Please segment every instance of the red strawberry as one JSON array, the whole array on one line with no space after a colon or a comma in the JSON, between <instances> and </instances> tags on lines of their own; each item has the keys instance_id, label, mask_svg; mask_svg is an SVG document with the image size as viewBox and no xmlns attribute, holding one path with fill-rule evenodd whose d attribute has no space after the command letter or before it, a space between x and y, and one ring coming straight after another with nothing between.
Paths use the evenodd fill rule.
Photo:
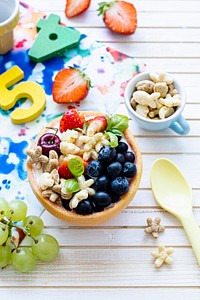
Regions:
<instances>
[{"instance_id":1,"label":"red strawberry","mask_svg":"<svg viewBox=\"0 0 200 300\"><path fill-rule=\"evenodd\" d=\"M70 67L60 70L57 74L54 81L52 90L53 100L58 103L62 103L77 102L84 99L87 95L90 87L91 87L90 80L84 73L79 70L75 68Z\"/></svg>"},{"instance_id":2,"label":"red strawberry","mask_svg":"<svg viewBox=\"0 0 200 300\"><path fill-rule=\"evenodd\" d=\"M89 0L67 0L65 11L66 16L69 18L73 17L85 11L89 6L91 1Z\"/></svg>"},{"instance_id":3,"label":"red strawberry","mask_svg":"<svg viewBox=\"0 0 200 300\"><path fill-rule=\"evenodd\" d=\"M68 166L68 162L65 160L63 160L63 161L60 166L59 165L58 171L60 178L69 179L74 178L74 177L70 171L69 172Z\"/></svg>"},{"instance_id":4,"label":"red strawberry","mask_svg":"<svg viewBox=\"0 0 200 300\"><path fill-rule=\"evenodd\" d=\"M94 119L88 120L87 134L90 135L92 135L98 132L100 132L104 131L107 127L108 125L107 120L105 116L96 116Z\"/></svg>"},{"instance_id":5,"label":"red strawberry","mask_svg":"<svg viewBox=\"0 0 200 300\"><path fill-rule=\"evenodd\" d=\"M124 1L113 1L109 2L103 2L99 3L98 15L103 15L103 19L107 27L111 30L115 32L126 34L129 34L134 33L137 27L137 13L135 8L134 5L128 2Z\"/></svg>"},{"instance_id":6,"label":"red strawberry","mask_svg":"<svg viewBox=\"0 0 200 300\"><path fill-rule=\"evenodd\" d=\"M62 117L60 121L60 125L59 128L60 132L64 132L68 129L81 128L82 130L85 119L83 115L80 115L76 109L69 109L69 110L65 112L65 113Z\"/></svg>"}]
</instances>

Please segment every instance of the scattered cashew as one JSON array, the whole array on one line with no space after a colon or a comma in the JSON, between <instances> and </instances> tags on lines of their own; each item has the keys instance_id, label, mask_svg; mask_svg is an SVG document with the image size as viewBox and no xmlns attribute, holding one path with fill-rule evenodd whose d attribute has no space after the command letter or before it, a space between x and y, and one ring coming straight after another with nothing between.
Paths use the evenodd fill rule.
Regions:
<instances>
[{"instance_id":1,"label":"scattered cashew","mask_svg":"<svg viewBox=\"0 0 200 300\"><path fill-rule=\"evenodd\" d=\"M172 264L174 260L173 259L170 255L173 254L174 250L175 249L171 247L167 248L166 249L164 245L159 245L158 250L151 253L152 256L156 259L154 263L157 268L158 266L158 268L164 263L168 264Z\"/></svg>"}]
</instances>

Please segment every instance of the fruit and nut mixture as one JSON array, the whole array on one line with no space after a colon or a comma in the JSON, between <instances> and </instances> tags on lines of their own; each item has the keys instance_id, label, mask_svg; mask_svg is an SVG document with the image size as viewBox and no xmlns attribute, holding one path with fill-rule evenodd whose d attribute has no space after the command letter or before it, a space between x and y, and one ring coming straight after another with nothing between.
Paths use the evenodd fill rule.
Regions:
<instances>
[{"instance_id":1,"label":"fruit and nut mixture","mask_svg":"<svg viewBox=\"0 0 200 300\"><path fill-rule=\"evenodd\" d=\"M81 114L75 109L69 109L62 117L60 121L59 128L55 133L49 131L41 136L38 141L36 147L27 150L28 158L27 163L42 171L38 173L37 182L43 197L47 198L51 201L63 206L67 210L74 210L77 214L86 215L101 211L118 201L122 195L128 192L130 179L136 175L137 171L135 163L135 156L123 137L123 133L128 127L128 117L123 115L117 114L112 116L98 115L90 119L86 120L83 114Z\"/></svg>"},{"instance_id":2,"label":"fruit and nut mixture","mask_svg":"<svg viewBox=\"0 0 200 300\"><path fill-rule=\"evenodd\" d=\"M167 73L150 73L149 75L151 80L143 80L138 82L135 87L136 90L133 93L130 102L133 109L141 116L148 119L157 120L162 120L172 115L176 111L177 107L181 105L181 98L174 86L174 81L172 77Z\"/></svg>"}]
</instances>

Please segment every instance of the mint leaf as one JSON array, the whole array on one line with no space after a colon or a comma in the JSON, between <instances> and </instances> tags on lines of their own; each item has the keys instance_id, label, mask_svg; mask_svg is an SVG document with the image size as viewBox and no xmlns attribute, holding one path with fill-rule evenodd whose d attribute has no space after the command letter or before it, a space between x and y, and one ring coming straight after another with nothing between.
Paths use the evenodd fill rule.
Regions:
<instances>
[{"instance_id":1,"label":"mint leaf","mask_svg":"<svg viewBox=\"0 0 200 300\"><path fill-rule=\"evenodd\" d=\"M107 128L107 131L112 131L113 133L113 130L117 130L121 132L122 132L126 129L128 128L128 122L129 120L127 116L119 114L116 114L112 116L110 120L109 124Z\"/></svg>"},{"instance_id":2,"label":"mint leaf","mask_svg":"<svg viewBox=\"0 0 200 300\"><path fill-rule=\"evenodd\" d=\"M107 132L105 133L109 136L110 142L110 146L113 148L118 146L118 139L116 135L111 132Z\"/></svg>"},{"instance_id":3,"label":"mint leaf","mask_svg":"<svg viewBox=\"0 0 200 300\"><path fill-rule=\"evenodd\" d=\"M119 136L123 136L123 133L120 131L116 129L112 129L108 132L111 132L116 135Z\"/></svg>"}]
</instances>

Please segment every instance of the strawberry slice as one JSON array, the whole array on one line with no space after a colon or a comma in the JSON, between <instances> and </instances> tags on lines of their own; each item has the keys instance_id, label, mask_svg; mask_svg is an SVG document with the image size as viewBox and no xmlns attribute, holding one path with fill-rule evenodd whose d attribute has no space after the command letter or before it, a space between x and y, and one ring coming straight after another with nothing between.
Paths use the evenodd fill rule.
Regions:
<instances>
[{"instance_id":1,"label":"strawberry slice","mask_svg":"<svg viewBox=\"0 0 200 300\"><path fill-rule=\"evenodd\" d=\"M91 0L67 0L65 11L66 16L69 18L73 17L83 12L88 9L88 8L90 4Z\"/></svg>"},{"instance_id":2,"label":"strawberry slice","mask_svg":"<svg viewBox=\"0 0 200 300\"><path fill-rule=\"evenodd\" d=\"M57 74L54 81L52 90L53 100L57 103L62 103L77 102L84 99L87 95L90 87L91 87L90 80L85 74L78 69L70 67L60 70Z\"/></svg>"},{"instance_id":3,"label":"strawberry slice","mask_svg":"<svg viewBox=\"0 0 200 300\"><path fill-rule=\"evenodd\" d=\"M128 2L124 1L112 1L110 2L103 2L99 3L98 15L103 15L103 19L107 27L112 31L124 34L130 34L134 33L137 27L137 13L135 8L134 5Z\"/></svg>"},{"instance_id":4,"label":"strawberry slice","mask_svg":"<svg viewBox=\"0 0 200 300\"><path fill-rule=\"evenodd\" d=\"M88 124L87 130L86 134L90 136L90 135L94 135L96 133L104 131L107 127L108 125L107 120L105 116L97 116L93 119L88 120L87 124Z\"/></svg>"},{"instance_id":5,"label":"strawberry slice","mask_svg":"<svg viewBox=\"0 0 200 300\"><path fill-rule=\"evenodd\" d=\"M85 119L83 115L80 115L76 109L69 109L69 110L65 112L65 113L62 117L60 121L60 125L59 128L60 132L64 132L68 129L81 128L82 130Z\"/></svg>"},{"instance_id":6,"label":"strawberry slice","mask_svg":"<svg viewBox=\"0 0 200 300\"><path fill-rule=\"evenodd\" d=\"M61 164L58 169L58 171L60 178L69 179L74 178L73 174L69 171L68 167L68 163L65 159Z\"/></svg>"}]
</instances>

